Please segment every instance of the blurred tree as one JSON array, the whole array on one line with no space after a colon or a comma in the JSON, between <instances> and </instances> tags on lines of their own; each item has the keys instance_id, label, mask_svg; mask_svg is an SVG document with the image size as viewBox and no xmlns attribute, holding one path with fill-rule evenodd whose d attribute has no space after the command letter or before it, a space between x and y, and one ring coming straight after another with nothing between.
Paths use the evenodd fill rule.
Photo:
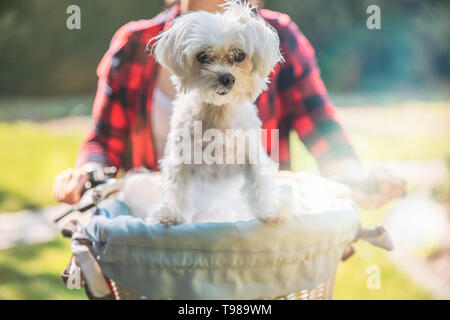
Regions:
<instances>
[{"instance_id":1,"label":"blurred tree","mask_svg":"<svg viewBox=\"0 0 450 320\"><path fill-rule=\"evenodd\" d=\"M432 87L439 83L447 85L450 79L450 27L449 23L450 1L442 0L421 1L417 0L390 1L384 0L343 0L337 1L315 0L265 0L266 8L287 13L293 19L315 47L324 80L331 91L361 91L406 88ZM93 93L96 88L95 68L108 47L109 41L116 30L128 21L151 18L163 9L165 0L129 0L125 3L119 0L57 0L16 0L0 2L0 95L56 95ZM81 9L81 30L68 30L66 26L66 7L76 3ZM371 4L377 4L381 9L381 30L370 30L366 28L367 8Z\"/></svg>"}]
</instances>

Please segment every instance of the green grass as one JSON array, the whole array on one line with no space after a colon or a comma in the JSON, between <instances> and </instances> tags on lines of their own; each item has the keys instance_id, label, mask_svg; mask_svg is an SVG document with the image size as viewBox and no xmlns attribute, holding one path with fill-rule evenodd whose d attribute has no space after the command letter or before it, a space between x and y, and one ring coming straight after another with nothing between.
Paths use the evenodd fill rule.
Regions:
<instances>
[{"instance_id":1,"label":"green grass","mask_svg":"<svg viewBox=\"0 0 450 320\"><path fill-rule=\"evenodd\" d=\"M348 132L352 143L363 161L385 161L418 160L430 158L440 158L445 159L450 157L450 129L448 125L450 122L450 105L438 103L432 103L420 106L420 108L414 107L410 109L404 107L400 108L380 108L377 112L377 116L373 121L378 125L371 125L368 129L361 125L353 129L350 124L344 127L349 127ZM343 108L343 117L352 112L348 111ZM369 122L369 116L360 120L364 123ZM346 121L342 118L344 125Z\"/></svg>"},{"instance_id":2,"label":"green grass","mask_svg":"<svg viewBox=\"0 0 450 320\"><path fill-rule=\"evenodd\" d=\"M418 160L422 159L437 158L445 159L450 158L450 104L446 102L436 103L437 102L423 103L411 102L411 107L403 105L391 107L349 108L340 108L337 113L339 119L342 123L356 152L363 162L385 161ZM293 170L302 170L316 167L315 161L298 138L295 132L292 132L290 138Z\"/></svg>"},{"instance_id":3,"label":"green grass","mask_svg":"<svg viewBox=\"0 0 450 320\"><path fill-rule=\"evenodd\" d=\"M0 165L4 172L0 177L0 210L18 210L23 208L40 206L53 203L50 192L54 177L60 171L73 165L74 159L84 133L72 130L63 132L34 123L24 122L22 123L0 123ZM380 108L381 119L387 119L392 123L405 124L396 132L385 131L381 122L379 131L369 128L347 125L349 135L361 158L366 161L421 159L434 157L445 158L450 155L450 128L441 130L448 116L448 108L424 104L416 110L418 119L425 123L421 130L412 127L413 119L405 122L404 111L396 108ZM60 274L70 259L69 241L61 238L47 243L0 251L0 299L80 299L85 298L83 291L67 290L62 283ZM363 242L355 243L356 254L347 261L340 264L338 271L335 293L335 299L432 299L432 295L414 283L388 259L386 252ZM293 144L292 154L294 170L300 170L316 168L314 160L293 133L291 137ZM363 225L377 225L388 213L390 206L378 210L368 211L361 210L361 217ZM367 268L373 265L379 266L381 273L381 288L377 290L369 290L366 284L368 277ZM352 116L351 110L344 110L346 117Z\"/></svg>"},{"instance_id":4,"label":"green grass","mask_svg":"<svg viewBox=\"0 0 450 320\"><path fill-rule=\"evenodd\" d=\"M90 115L90 112L93 100L91 96L81 96L79 97L65 97L43 98L0 98L0 121L6 122L19 121L46 121L50 119L54 119L71 116Z\"/></svg>"},{"instance_id":5,"label":"green grass","mask_svg":"<svg viewBox=\"0 0 450 320\"><path fill-rule=\"evenodd\" d=\"M433 299L432 295L415 283L388 259L385 252L380 249L374 248L368 244L363 242L359 242L354 245L355 254L345 262L341 262L338 268L337 277L334 294L334 299L348 299L377 300L404 299L413 300L417 299L422 300L429 299ZM367 283L369 279L370 266L377 266L380 271L380 289L369 289Z\"/></svg>"},{"instance_id":6,"label":"green grass","mask_svg":"<svg viewBox=\"0 0 450 320\"><path fill-rule=\"evenodd\" d=\"M432 295L415 283L389 260L387 251L377 248L363 241L359 241L353 245L355 254L345 262L340 263L338 270L334 294L334 299L371 299L375 300L390 299L417 299L422 300L429 299L433 299ZM392 203L380 209L368 210L360 209L361 221L361 225L377 225L382 222L392 205ZM367 283L370 275L369 273L372 266L378 267L380 272L380 289L369 289Z\"/></svg>"},{"instance_id":7,"label":"green grass","mask_svg":"<svg viewBox=\"0 0 450 320\"><path fill-rule=\"evenodd\" d=\"M66 266L71 257L70 244L69 240L61 238L50 242L36 245L19 247L12 249L0 251L0 300L12 299L85 299L84 291L79 290L70 290L65 287L61 279L60 274Z\"/></svg>"},{"instance_id":8,"label":"green grass","mask_svg":"<svg viewBox=\"0 0 450 320\"><path fill-rule=\"evenodd\" d=\"M14 211L26 208L34 208L54 203L51 194L53 180L57 173L69 167L73 167L76 154L85 133L74 131L63 132L28 122L19 122L17 123L0 123L0 145L2 149L0 153L0 166L3 172L0 176L0 211Z\"/></svg>"}]
</instances>

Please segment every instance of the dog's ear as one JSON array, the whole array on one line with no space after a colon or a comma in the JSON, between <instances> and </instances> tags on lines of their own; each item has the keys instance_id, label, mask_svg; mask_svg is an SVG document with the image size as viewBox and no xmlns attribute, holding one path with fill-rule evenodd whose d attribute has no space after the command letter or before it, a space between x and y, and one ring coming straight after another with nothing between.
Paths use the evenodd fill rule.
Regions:
<instances>
[{"instance_id":1,"label":"dog's ear","mask_svg":"<svg viewBox=\"0 0 450 320\"><path fill-rule=\"evenodd\" d=\"M250 40L253 46L252 62L253 64L253 71L263 78L267 77L276 65L278 63L284 61L284 60L280 51L280 43L277 31L271 26L266 23L260 16L256 14L248 22L253 29L254 35Z\"/></svg>"},{"instance_id":2,"label":"dog's ear","mask_svg":"<svg viewBox=\"0 0 450 320\"><path fill-rule=\"evenodd\" d=\"M191 13L177 17L170 28L161 33L150 41L157 41L153 46L152 51L157 61L165 68L175 75L181 77L189 68L190 62L186 53L186 40L189 34L192 17Z\"/></svg>"},{"instance_id":3,"label":"dog's ear","mask_svg":"<svg viewBox=\"0 0 450 320\"><path fill-rule=\"evenodd\" d=\"M253 71L262 78L266 78L278 62L283 61L283 58L280 51L280 45L277 31L264 20L260 15L256 6L251 6L249 2L235 0L227 2L224 6L227 14L237 20L241 24L245 26L243 34L247 44L247 49L251 57L253 65Z\"/></svg>"}]
</instances>

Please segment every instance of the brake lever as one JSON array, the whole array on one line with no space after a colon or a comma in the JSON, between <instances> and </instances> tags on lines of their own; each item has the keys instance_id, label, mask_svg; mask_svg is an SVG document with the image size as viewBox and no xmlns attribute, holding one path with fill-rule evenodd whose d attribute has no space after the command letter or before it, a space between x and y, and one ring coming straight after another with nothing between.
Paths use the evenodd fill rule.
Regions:
<instances>
[{"instance_id":1,"label":"brake lever","mask_svg":"<svg viewBox=\"0 0 450 320\"><path fill-rule=\"evenodd\" d=\"M81 199L77 204L73 205L66 211L55 219L54 218L54 223L57 223L65 217L75 212L78 212L83 213L96 206L98 200L94 199L97 197L93 196L92 196L90 201L84 201L85 198L90 196L89 191L92 190L93 192L93 189L88 189L83 195Z\"/></svg>"},{"instance_id":2,"label":"brake lever","mask_svg":"<svg viewBox=\"0 0 450 320\"><path fill-rule=\"evenodd\" d=\"M66 211L55 219L54 218L54 223L57 223L65 217L72 213L77 212L83 213L87 211L96 206L99 202L112 194L111 192L106 194L102 194L101 185L108 184L112 181L118 181L114 177L117 172L117 167L106 167L102 168L96 165L92 165L85 168L88 176L88 181L86 182L81 194L82 195L80 200L77 204L73 205ZM89 197L91 198L86 201L85 199Z\"/></svg>"}]
</instances>

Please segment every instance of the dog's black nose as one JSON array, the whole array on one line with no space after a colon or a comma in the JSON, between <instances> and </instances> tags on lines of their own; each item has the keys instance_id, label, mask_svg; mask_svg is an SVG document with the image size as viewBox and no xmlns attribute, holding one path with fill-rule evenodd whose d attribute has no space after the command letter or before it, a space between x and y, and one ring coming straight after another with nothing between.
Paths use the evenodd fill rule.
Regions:
<instances>
[{"instance_id":1,"label":"dog's black nose","mask_svg":"<svg viewBox=\"0 0 450 320\"><path fill-rule=\"evenodd\" d=\"M226 74L221 74L219 77L219 82L224 86L228 88L230 88L234 85L235 81L235 77L232 74L228 73L224 73Z\"/></svg>"}]
</instances>

